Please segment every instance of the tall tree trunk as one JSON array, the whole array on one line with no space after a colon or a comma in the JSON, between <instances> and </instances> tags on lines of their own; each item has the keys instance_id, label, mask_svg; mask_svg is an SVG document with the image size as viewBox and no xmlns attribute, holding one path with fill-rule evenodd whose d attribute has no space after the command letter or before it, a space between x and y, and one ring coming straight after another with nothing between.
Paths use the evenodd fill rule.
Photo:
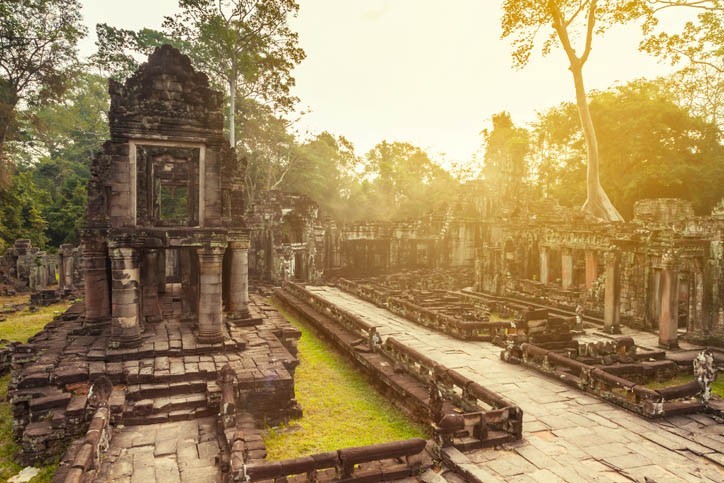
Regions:
<instances>
[{"instance_id":1,"label":"tall tree trunk","mask_svg":"<svg viewBox=\"0 0 724 483\"><path fill-rule=\"evenodd\" d=\"M0 79L0 188L4 187L9 181L12 168L11 163L5 148L5 144L11 136L11 127L14 123L15 119L15 109L19 101L19 98L16 90L12 84L4 79Z\"/></svg>"},{"instance_id":2,"label":"tall tree trunk","mask_svg":"<svg viewBox=\"0 0 724 483\"><path fill-rule=\"evenodd\" d=\"M230 102L229 125L229 143L232 148L235 148L236 143L235 134L235 125L236 83L236 74L235 69L229 82L230 94Z\"/></svg>"},{"instance_id":3,"label":"tall tree trunk","mask_svg":"<svg viewBox=\"0 0 724 483\"><path fill-rule=\"evenodd\" d=\"M581 210L603 221L611 222L616 221L623 221L622 216L610 201L600 182L599 173L599 160L598 145L595 131L589 108L582 76L582 65L578 62L571 62L570 70L573 76L576 94L576 100L587 149L587 199Z\"/></svg>"}]
</instances>

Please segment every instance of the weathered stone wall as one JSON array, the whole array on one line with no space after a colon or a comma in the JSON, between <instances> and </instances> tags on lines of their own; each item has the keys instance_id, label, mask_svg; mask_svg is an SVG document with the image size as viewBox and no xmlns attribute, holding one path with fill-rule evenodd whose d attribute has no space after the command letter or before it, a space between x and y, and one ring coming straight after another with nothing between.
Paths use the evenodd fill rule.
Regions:
<instances>
[{"instance_id":1,"label":"weathered stone wall","mask_svg":"<svg viewBox=\"0 0 724 483\"><path fill-rule=\"evenodd\" d=\"M277 283L293 279L305 282L317 281L326 270L332 270L339 265L339 242L334 223L330 220L321 220L317 204L304 195L283 192L274 190L262 194L251 207L247 215L247 225L250 229L250 242L249 271L251 275L265 281Z\"/></svg>"}]
</instances>

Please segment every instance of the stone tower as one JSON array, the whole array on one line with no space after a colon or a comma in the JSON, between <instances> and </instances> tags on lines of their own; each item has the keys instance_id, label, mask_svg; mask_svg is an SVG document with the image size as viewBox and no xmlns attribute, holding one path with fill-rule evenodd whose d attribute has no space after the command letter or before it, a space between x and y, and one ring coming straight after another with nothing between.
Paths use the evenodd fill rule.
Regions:
<instances>
[{"instance_id":1,"label":"stone tower","mask_svg":"<svg viewBox=\"0 0 724 483\"><path fill-rule=\"evenodd\" d=\"M207 75L194 71L189 58L166 44L158 49L124 84L110 80L111 105L109 115L111 138L92 162L92 177L88 186L88 219L82 238L85 271L86 325L90 327L111 324L111 345L121 347L131 347L139 344L146 324L157 322L163 317L158 293L167 290L167 281L181 284L182 319L196 324L197 342L212 343L223 340L223 308L225 304L228 317L245 318L248 314L248 235L244 228L242 191L244 171L223 135L223 94L210 89Z\"/></svg>"}]
</instances>

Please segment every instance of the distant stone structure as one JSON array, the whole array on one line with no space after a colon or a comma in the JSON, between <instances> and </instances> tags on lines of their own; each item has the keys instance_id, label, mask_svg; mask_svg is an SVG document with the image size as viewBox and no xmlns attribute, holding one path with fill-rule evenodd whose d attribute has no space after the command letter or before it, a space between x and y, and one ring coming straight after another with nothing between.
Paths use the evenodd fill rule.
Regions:
<instances>
[{"instance_id":1,"label":"distant stone structure","mask_svg":"<svg viewBox=\"0 0 724 483\"><path fill-rule=\"evenodd\" d=\"M709 216L695 216L690 202L677 199L641 200L635 204L635 218L629 223L602 224L588 220L580 211L563 208L550 199L536 200L515 196L504 190L486 187L485 182L473 182L463 186L455 204L416 220L338 223L319 215L315 205L305 198L276 192L253 207L251 268L263 279L278 283L287 280L307 282L323 279L391 274L412 269L475 268L474 290L487 294L530 300L575 312L579 304L586 314L604 319L606 331L617 333L621 324L658 331L661 347L675 348L681 331L689 341L724 346L724 203ZM304 266L314 253L315 271L311 277Z\"/></svg>"},{"instance_id":2,"label":"distant stone structure","mask_svg":"<svg viewBox=\"0 0 724 483\"><path fill-rule=\"evenodd\" d=\"M52 291L56 292L55 297L68 294L74 290L81 287L83 275L80 266L80 253L77 247L69 244L62 245L57 253L50 253L32 246L32 242L28 239L17 239L12 248L7 249L5 254L0 260L0 284L4 285L3 292L22 293L27 292L38 293Z\"/></svg>"}]
</instances>

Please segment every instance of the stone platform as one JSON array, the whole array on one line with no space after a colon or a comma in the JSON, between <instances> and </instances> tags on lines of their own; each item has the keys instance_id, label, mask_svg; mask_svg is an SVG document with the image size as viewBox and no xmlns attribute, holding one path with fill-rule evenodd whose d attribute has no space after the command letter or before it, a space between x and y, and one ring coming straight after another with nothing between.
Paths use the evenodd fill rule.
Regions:
<instances>
[{"instance_id":1,"label":"stone platform","mask_svg":"<svg viewBox=\"0 0 724 483\"><path fill-rule=\"evenodd\" d=\"M216 463L216 459L219 449L214 418L208 417L189 421L160 423L143 426L132 426L120 428L116 430L96 481L100 482L111 481L119 483L147 483L154 482L175 483L196 482L200 483L221 481L221 473Z\"/></svg>"},{"instance_id":2,"label":"stone platform","mask_svg":"<svg viewBox=\"0 0 724 483\"><path fill-rule=\"evenodd\" d=\"M109 349L109 327L92 336L83 323L83 304L77 303L27 343L18 347L13 356L13 376L9 392L14 414L14 435L21 449L19 460L22 464L43 464L61 456L70 442L84 435L95 408L87 401L90 384L101 376L107 376L114 386L108 400L112 431L123 426L120 437L137 426L139 434L162 423L195 421L218 414L222 391L218 379L221 369L228 364L236 376L238 397L243 400L245 409L256 418L273 424L301 414L294 398L294 371L298 364L296 345L301 333L294 328L259 296L252 296L250 311L259 324L244 326L225 324L223 341L216 344L203 344L196 341L192 322L179 320L180 303L177 288L171 287L162 300L164 315L163 322L147 325L140 346L132 349ZM66 455L64 460L70 461L72 455Z\"/></svg>"},{"instance_id":3,"label":"stone platform","mask_svg":"<svg viewBox=\"0 0 724 483\"><path fill-rule=\"evenodd\" d=\"M644 477L658 482L677 481L721 481L724 463L724 427L719 420L704 414L670 417L655 421L644 420L632 413L518 366L505 363L499 357L500 349L488 343L464 341L421 327L403 318L335 288L307 286L307 289L376 326L383 338L392 336L412 348L501 394L521 407L524 413L523 438L522 443L505 445L503 451L481 450L446 458L446 463L456 466L459 472L472 475L480 481L520 481L524 482L575 481L644 481Z\"/></svg>"}]
</instances>

